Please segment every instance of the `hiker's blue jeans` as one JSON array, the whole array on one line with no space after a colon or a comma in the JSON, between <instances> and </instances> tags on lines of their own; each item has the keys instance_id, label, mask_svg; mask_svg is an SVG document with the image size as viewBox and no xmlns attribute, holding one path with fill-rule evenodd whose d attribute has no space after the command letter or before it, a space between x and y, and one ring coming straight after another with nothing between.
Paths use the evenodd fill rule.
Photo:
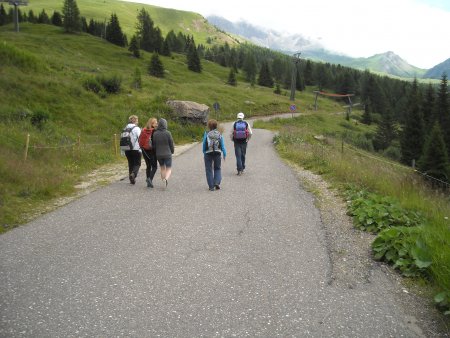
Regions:
<instances>
[{"instance_id":1,"label":"hiker's blue jeans","mask_svg":"<svg viewBox=\"0 0 450 338\"><path fill-rule=\"evenodd\" d=\"M235 151L236 161L237 170L239 171L243 171L245 168L245 163L246 153L247 143L242 143L234 142L234 147Z\"/></svg>"},{"instance_id":2,"label":"hiker's blue jeans","mask_svg":"<svg viewBox=\"0 0 450 338\"><path fill-rule=\"evenodd\" d=\"M221 181L221 152L215 152L213 153L205 153L204 156L205 169L207 182L210 189L214 188L215 185L220 185Z\"/></svg>"}]
</instances>

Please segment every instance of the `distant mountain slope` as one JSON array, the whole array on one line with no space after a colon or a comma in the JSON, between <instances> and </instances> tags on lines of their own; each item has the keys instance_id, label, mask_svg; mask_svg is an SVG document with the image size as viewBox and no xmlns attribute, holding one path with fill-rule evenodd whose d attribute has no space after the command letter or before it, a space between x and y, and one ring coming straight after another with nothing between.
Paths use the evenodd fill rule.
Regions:
<instances>
[{"instance_id":1,"label":"distant mountain slope","mask_svg":"<svg viewBox=\"0 0 450 338\"><path fill-rule=\"evenodd\" d=\"M238 43L237 39L219 30L208 22L204 17L197 13L166 8L159 7L145 4L115 0L77 0L77 4L81 15L85 17L88 21L92 19L103 22L109 20L112 13L117 14L122 29L127 36L129 41L136 30L137 14L143 8L145 8L154 22L161 30L164 37L171 30L177 32L181 31L185 34L193 35L196 43L200 43L205 44L209 41L220 44L227 42L231 45ZM27 7L22 7L27 11L32 10L36 14L45 9L48 15L52 15L54 11L62 12L63 0L34 0L29 2ZM7 4L4 4L8 10Z\"/></svg>"},{"instance_id":2,"label":"distant mountain slope","mask_svg":"<svg viewBox=\"0 0 450 338\"><path fill-rule=\"evenodd\" d=\"M221 17L215 16L207 16L209 22L224 30L241 36L257 44L273 49L289 53L301 51L303 56L313 60L338 64L359 69L368 69L377 72L384 73L396 76L409 78L416 77L420 78L425 74L426 70L415 67L409 64L393 52L387 52L382 54L378 54L368 58L354 58L330 52L323 48L318 41L314 41L298 34L290 35L277 32L273 30L267 30L254 26L243 21L235 23L229 21Z\"/></svg>"},{"instance_id":3,"label":"distant mountain slope","mask_svg":"<svg viewBox=\"0 0 450 338\"><path fill-rule=\"evenodd\" d=\"M450 76L450 58L445 61L441 63L430 69L425 73L424 78L441 79L441 78L444 72L445 74L446 72L447 76Z\"/></svg>"},{"instance_id":4,"label":"distant mountain slope","mask_svg":"<svg viewBox=\"0 0 450 338\"><path fill-rule=\"evenodd\" d=\"M234 23L222 17L212 15L207 17L207 19L210 23L227 32L237 35L239 35L252 42L261 46L280 51L291 53L301 50L319 49L322 48L319 42L305 37L299 34L295 34L291 35L283 34L274 30L263 29L250 24L244 21Z\"/></svg>"}]
</instances>

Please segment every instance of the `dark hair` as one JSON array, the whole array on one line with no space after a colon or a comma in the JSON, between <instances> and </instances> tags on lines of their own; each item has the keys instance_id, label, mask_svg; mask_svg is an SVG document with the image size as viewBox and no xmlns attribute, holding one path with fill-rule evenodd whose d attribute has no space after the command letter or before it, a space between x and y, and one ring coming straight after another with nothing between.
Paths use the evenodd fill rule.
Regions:
<instances>
[{"instance_id":1,"label":"dark hair","mask_svg":"<svg viewBox=\"0 0 450 338\"><path fill-rule=\"evenodd\" d=\"M208 128L211 130L213 130L217 128L218 122L216 120L212 119L210 119L207 124Z\"/></svg>"}]
</instances>

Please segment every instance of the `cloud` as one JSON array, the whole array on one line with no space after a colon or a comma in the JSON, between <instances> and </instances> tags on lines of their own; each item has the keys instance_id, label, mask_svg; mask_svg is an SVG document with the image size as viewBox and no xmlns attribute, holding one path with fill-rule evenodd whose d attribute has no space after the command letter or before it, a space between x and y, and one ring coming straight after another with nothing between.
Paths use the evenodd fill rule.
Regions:
<instances>
[{"instance_id":1,"label":"cloud","mask_svg":"<svg viewBox=\"0 0 450 338\"><path fill-rule=\"evenodd\" d=\"M336 1L332 0L313 1L297 0L285 0L271 1L259 6L253 2L238 0L216 1L218 0L196 1L172 0L134 0L158 6L198 12L204 16L215 14L235 22L241 20L260 26L292 34L300 34L315 39L321 38L322 44L328 48L355 57L365 57L392 50L413 65L423 68L429 68L450 58L450 45L448 41L450 34L450 12L437 7L433 7L423 0L379 0L375 1L347 0ZM435 2L440 0L426 0Z\"/></svg>"}]
</instances>

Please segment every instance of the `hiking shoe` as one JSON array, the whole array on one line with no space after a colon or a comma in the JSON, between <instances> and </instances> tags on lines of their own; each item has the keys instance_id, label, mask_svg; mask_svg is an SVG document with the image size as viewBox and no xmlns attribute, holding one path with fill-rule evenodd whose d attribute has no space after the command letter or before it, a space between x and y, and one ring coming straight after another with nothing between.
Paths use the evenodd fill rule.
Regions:
<instances>
[{"instance_id":1,"label":"hiking shoe","mask_svg":"<svg viewBox=\"0 0 450 338\"><path fill-rule=\"evenodd\" d=\"M239 177L242 173L242 171L238 170L237 174Z\"/></svg>"},{"instance_id":2,"label":"hiking shoe","mask_svg":"<svg viewBox=\"0 0 450 338\"><path fill-rule=\"evenodd\" d=\"M135 179L135 175L136 174L132 173L129 175L129 179L131 184L135 184L136 183Z\"/></svg>"},{"instance_id":3,"label":"hiking shoe","mask_svg":"<svg viewBox=\"0 0 450 338\"><path fill-rule=\"evenodd\" d=\"M214 187L216 190L220 190L220 186L219 185L215 185Z\"/></svg>"},{"instance_id":4,"label":"hiking shoe","mask_svg":"<svg viewBox=\"0 0 450 338\"><path fill-rule=\"evenodd\" d=\"M147 178L146 182L147 180L147 187L153 188L154 187L151 179L149 178Z\"/></svg>"},{"instance_id":5,"label":"hiking shoe","mask_svg":"<svg viewBox=\"0 0 450 338\"><path fill-rule=\"evenodd\" d=\"M167 179L163 179L165 186L166 189L168 185L168 180Z\"/></svg>"},{"instance_id":6,"label":"hiking shoe","mask_svg":"<svg viewBox=\"0 0 450 338\"><path fill-rule=\"evenodd\" d=\"M213 187L208 189L210 190L208 191L215 191L215 188Z\"/></svg>"}]
</instances>

